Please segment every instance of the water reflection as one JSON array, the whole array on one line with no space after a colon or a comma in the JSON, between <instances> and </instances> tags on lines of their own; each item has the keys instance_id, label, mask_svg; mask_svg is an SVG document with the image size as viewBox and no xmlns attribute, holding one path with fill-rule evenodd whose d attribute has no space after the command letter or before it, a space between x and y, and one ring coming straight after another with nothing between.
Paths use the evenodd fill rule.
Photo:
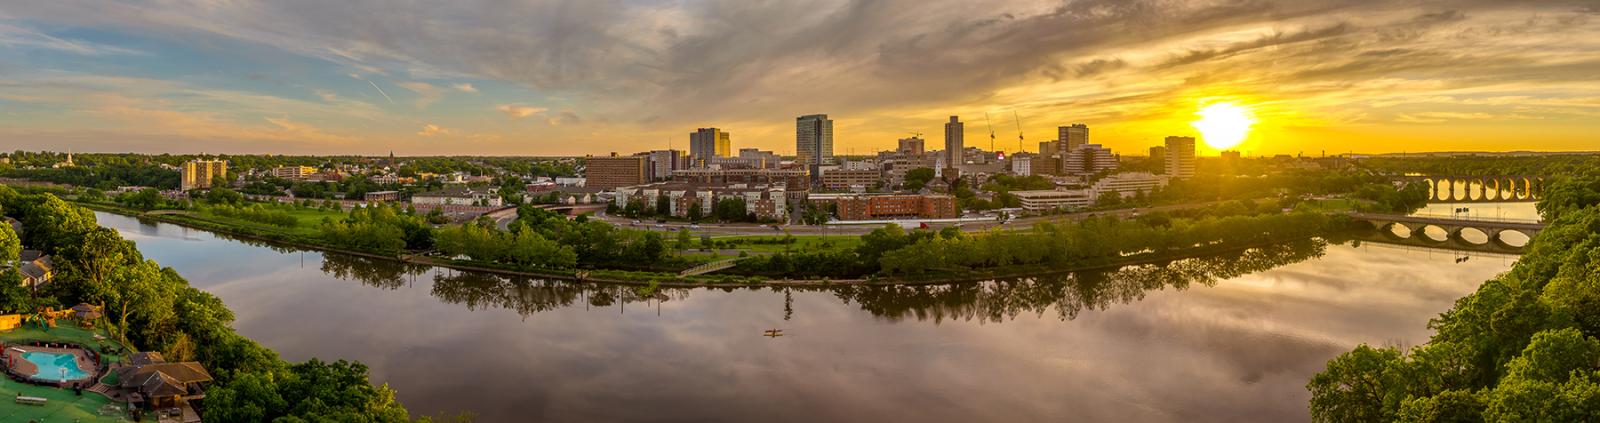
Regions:
<instances>
[{"instance_id":1,"label":"water reflection","mask_svg":"<svg viewBox=\"0 0 1600 423\"><path fill-rule=\"evenodd\" d=\"M1413 345L1428 340L1427 320L1509 265L1509 259L1458 261L1459 254L1382 246L1369 242L1314 241L1169 263L976 284L894 287L658 289L544 281L420 267L356 257L257 246L198 231L101 214L100 222L135 240L146 255L176 269L196 286L220 296L236 314L236 329L290 359L356 359L370 365L374 383L388 383L417 415L472 410L484 421L1037 421L1307 421L1305 382L1330 358L1358 343ZM781 327L786 335L773 340L761 332Z\"/></svg>"}]
</instances>

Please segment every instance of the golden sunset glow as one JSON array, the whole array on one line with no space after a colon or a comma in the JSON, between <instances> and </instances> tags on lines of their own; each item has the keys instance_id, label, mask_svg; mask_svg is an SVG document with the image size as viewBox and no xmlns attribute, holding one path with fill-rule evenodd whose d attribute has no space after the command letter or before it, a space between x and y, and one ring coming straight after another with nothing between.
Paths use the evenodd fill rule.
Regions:
<instances>
[{"instance_id":1,"label":"golden sunset glow","mask_svg":"<svg viewBox=\"0 0 1600 423\"><path fill-rule=\"evenodd\" d=\"M1247 109L1232 103L1217 103L1206 106L1196 113L1201 119L1191 122L1193 126L1202 133L1202 142L1218 150L1228 150L1239 145L1249 134L1251 127L1255 122L1251 112Z\"/></svg>"}]
</instances>

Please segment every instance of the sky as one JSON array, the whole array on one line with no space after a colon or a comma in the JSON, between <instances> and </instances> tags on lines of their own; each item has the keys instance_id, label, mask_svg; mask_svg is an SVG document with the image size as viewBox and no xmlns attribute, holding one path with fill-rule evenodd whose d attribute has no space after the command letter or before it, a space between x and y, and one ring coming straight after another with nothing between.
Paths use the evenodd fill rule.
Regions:
<instances>
[{"instance_id":1,"label":"sky","mask_svg":"<svg viewBox=\"0 0 1600 423\"><path fill-rule=\"evenodd\" d=\"M1202 107L1227 102L1248 111L1255 123L1239 149L1247 155L1600 149L1600 1L1141 0L993 1L920 0L710 1L516 0L394 1L390 0L162 1L0 0L0 149L95 152L458 155L595 155L687 147L689 133L702 126L730 131L734 149L755 147L793 155L795 116L823 113L834 119L836 155L893 149L897 139L921 132L931 148L942 145L943 125L951 114L962 117L967 145L1006 151L1038 151L1038 142L1056 138L1056 126L1085 122L1091 140L1126 155L1141 155L1168 135L1203 136L1192 124Z\"/></svg>"}]
</instances>

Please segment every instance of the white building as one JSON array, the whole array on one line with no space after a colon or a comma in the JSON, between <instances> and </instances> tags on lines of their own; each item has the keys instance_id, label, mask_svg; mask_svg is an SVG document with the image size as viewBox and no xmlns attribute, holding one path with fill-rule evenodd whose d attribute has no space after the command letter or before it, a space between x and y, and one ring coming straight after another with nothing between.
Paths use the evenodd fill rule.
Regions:
<instances>
[{"instance_id":1,"label":"white building","mask_svg":"<svg viewBox=\"0 0 1600 423\"><path fill-rule=\"evenodd\" d=\"M412 197L411 203L419 205L454 205L477 206L489 206L498 207L503 206L503 200L499 195L489 191L480 191L462 187L417 194Z\"/></svg>"},{"instance_id":2,"label":"white building","mask_svg":"<svg viewBox=\"0 0 1600 423\"><path fill-rule=\"evenodd\" d=\"M1094 203L1094 197L1086 190L1036 190L1032 191L1014 191L1010 193L1020 200L1023 209L1031 211L1071 208L1078 208L1090 206Z\"/></svg>"},{"instance_id":3,"label":"white building","mask_svg":"<svg viewBox=\"0 0 1600 423\"><path fill-rule=\"evenodd\" d=\"M1062 168L1065 173L1071 175L1092 175L1105 171L1114 170L1117 166L1117 160L1111 150L1098 144L1083 144L1061 153L1064 157Z\"/></svg>"},{"instance_id":4,"label":"white building","mask_svg":"<svg viewBox=\"0 0 1600 423\"><path fill-rule=\"evenodd\" d=\"M1173 178L1186 179L1194 176L1196 164L1196 151L1195 138L1191 137L1170 136L1165 138L1165 175Z\"/></svg>"},{"instance_id":5,"label":"white building","mask_svg":"<svg viewBox=\"0 0 1600 423\"><path fill-rule=\"evenodd\" d=\"M1147 195L1167 185L1168 179L1164 177L1147 173L1121 173L1111 175L1096 182L1090 189L1096 199L1107 192L1116 192L1123 198L1129 198L1137 196L1141 192Z\"/></svg>"},{"instance_id":6,"label":"white building","mask_svg":"<svg viewBox=\"0 0 1600 423\"><path fill-rule=\"evenodd\" d=\"M1025 153L1018 153L1009 157L1011 168L1011 173L1016 176L1032 176L1032 165L1033 155Z\"/></svg>"}]
</instances>

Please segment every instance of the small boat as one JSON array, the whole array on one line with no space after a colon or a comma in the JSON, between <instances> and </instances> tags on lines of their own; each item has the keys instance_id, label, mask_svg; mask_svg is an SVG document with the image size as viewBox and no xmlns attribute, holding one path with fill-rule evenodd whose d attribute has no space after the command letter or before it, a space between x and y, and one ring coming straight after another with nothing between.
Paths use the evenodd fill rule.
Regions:
<instances>
[{"instance_id":1,"label":"small boat","mask_svg":"<svg viewBox=\"0 0 1600 423\"><path fill-rule=\"evenodd\" d=\"M776 337L783 336L782 329L772 329L764 331L763 336L772 337Z\"/></svg>"}]
</instances>

